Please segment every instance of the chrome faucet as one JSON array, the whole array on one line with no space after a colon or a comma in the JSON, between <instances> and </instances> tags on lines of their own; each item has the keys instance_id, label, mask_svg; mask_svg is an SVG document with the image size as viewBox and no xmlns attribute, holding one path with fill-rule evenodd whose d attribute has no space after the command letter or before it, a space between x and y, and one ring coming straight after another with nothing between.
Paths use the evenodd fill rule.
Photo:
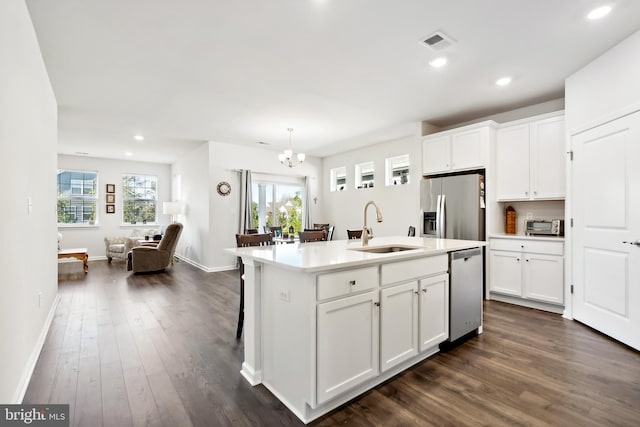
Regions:
<instances>
[{"instance_id":1,"label":"chrome faucet","mask_svg":"<svg viewBox=\"0 0 640 427\"><path fill-rule=\"evenodd\" d=\"M379 223L383 221L383 218L381 212L378 207L373 201L369 201L364 208L364 222L362 234L362 246L367 246L370 239L374 238L371 228L367 227L367 208L371 205L375 206L376 212L377 222Z\"/></svg>"}]
</instances>

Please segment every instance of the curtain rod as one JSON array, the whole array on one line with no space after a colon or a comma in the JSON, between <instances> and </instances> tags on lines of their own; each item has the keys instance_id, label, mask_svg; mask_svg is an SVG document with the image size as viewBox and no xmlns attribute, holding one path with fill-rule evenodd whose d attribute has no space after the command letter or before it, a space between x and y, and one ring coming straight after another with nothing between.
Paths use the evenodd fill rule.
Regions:
<instances>
[{"instance_id":1,"label":"curtain rod","mask_svg":"<svg viewBox=\"0 0 640 427\"><path fill-rule=\"evenodd\" d=\"M266 172L262 172L255 170L251 170L252 173L256 173L257 174L273 176L288 177L306 178L308 176L306 175L287 175L272 173ZM227 171L236 172L242 172L245 170L241 169L226 169Z\"/></svg>"}]
</instances>

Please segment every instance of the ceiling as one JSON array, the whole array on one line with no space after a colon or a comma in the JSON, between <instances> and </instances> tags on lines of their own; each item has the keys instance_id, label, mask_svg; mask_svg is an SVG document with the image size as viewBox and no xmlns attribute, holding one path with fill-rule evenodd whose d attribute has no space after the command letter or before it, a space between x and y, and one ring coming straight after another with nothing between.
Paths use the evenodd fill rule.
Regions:
<instances>
[{"instance_id":1,"label":"ceiling","mask_svg":"<svg viewBox=\"0 0 640 427\"><path fill-rule=\"evenodd\" d=\"M603 2L594 0L555 1L473 0L238 0L26 0L59 106L59 152L68 154L87 153L91 156L170 163L183 152L207 141L254 145L264 141L275 151L286 147L291 126L294 150L322 156L415 133L421 119L442 127L563 96L564 79L640 27L640 1L626 0L611 1L614 10L602 20L588 21L585 14ZM446 66L436 70L427 64L439 54L418 43L439 29L456 42L441 53L450 59ZM495 86L496 78L507 75L514 79L508 87ZM136 133L146 137L141 143L132 139Z\"/></svg>"}]
</instances>

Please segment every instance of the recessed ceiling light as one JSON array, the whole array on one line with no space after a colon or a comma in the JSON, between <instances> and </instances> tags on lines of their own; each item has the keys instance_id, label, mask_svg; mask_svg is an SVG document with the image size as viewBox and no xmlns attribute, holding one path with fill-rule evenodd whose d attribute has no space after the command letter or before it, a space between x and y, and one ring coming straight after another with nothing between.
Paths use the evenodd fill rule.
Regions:
<instances>
[{"instance_id":1,"label":"recessed ceiling light","mask_svg":"<svg viewBox=\"0 0 640 427\"><path fill-rule=\"evenodd\" d=\"M257 141L257 144L262 145L270 145L270 143L269 142L261 141Z\"/></svg>"},{"instance_id":2,"label":"recessed ceiling light","mask_svg":"<svg viewBox=\"0 0 640 427\"><path fill-rule=\"evenodd\" d=\"M124 152L125 156L133 156L133 153L131 152L125 152L125 154Z\"/></svg>"},{"instance_id":3,"label":"recessed ceiling light","mask_svg":"<svg viewBox=\"0 0 640 427\"><path fill-rule=\"evenodd\" d=\"M448 61L446 57L438 57L429 62L429 65L434 68L438 68L442 67L447 64Z\"/></svg>"},{"instance_id":4,"label":"recessed ceiling light","mask_svg":"<svg viewBox=\"0 0 640 427\"><path fill-rule=\"evenodd\" d=\"M502 77L496 80L495 84L499 86L506 86L510 84L512 80L512 78L507 76L503 77Z\"/></svg>"},{"instance_id":5,"label":"recessed ceiling light","mask_svg":"<svg viewBox=\"0 0 640 427\"><path fill-rule=\"evenodd\" d=\"M137 134L136 136L135 134L133 138L137 141L142 141L144 140L144 136Z\"/></svg>"},{"instance_id":6,"label":"recessed ceiling light","mask_svg":"<svg viewBox=\"0 0 640 427\"><path fill-rule=\"evenodd\" d=\"M605 5L592 10L586 17L590 20L596 20L601 18L607 15L611 12L612 8L611 6L607 5Z\"/></svg>"}]
</instances>

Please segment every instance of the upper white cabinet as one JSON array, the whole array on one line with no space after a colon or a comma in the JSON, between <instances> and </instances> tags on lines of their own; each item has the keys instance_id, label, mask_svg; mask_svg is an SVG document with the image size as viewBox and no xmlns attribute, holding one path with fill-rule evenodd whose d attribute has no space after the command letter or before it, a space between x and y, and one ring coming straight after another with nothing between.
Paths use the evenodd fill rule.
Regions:
<instances>
[{"instance_id":1,"label":"upper white cabinet","mask_svg":"<svg viewBox=\"0 0 640 427\"><path fill-rule=\"evenodd\" d=\"M423 137L422 144L422 153L423 175L486 168L488 161L490 140L493 136L495 122L484 122Z\"/></svg>"},{"instance_id":2,"label":"upper white cabinet","mask_svg":"<svg viewBox=\"0 0 640 427\"><path fill-rule=\"evenodd\" d=\"M565 133L564 116L549 117L519 121L515 124L504 126L497 130L496 145L497 195L497 201L565 199Z\"/></svg>"}]
</instances>

